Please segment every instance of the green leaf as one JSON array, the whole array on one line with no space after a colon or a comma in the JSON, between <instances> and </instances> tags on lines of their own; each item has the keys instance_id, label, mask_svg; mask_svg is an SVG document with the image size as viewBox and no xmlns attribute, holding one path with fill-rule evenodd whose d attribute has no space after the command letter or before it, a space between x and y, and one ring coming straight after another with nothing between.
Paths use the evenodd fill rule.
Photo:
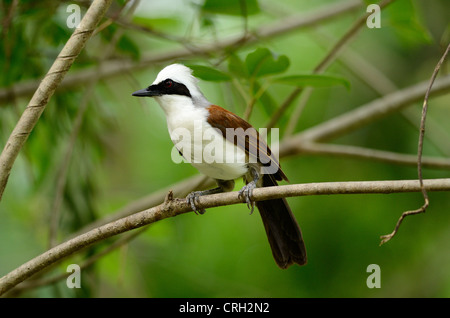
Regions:
<instances>
[{"instance_id":1,"label":"green leaf","mask_svg":"<svg viewBox=\"0 0 450 318\"><path fill-rule=\"evenodd\" d=\"M260 77L274 74L279 73L286 71L290 64L288 57L284 55L279 56L275 56L269 49L265 48L258 48L253 52L247 55L245 63L247 68L248 74L252 77Z\"/></svg>"},{"instance_id":2,"label":"green leaf","mask_svg":"<svg viewBox=\"0 0 450 318\"><path fill-rule=\"evenodd\" d=\"M119 50L129 55L135 60L139 60L140 56L140 51L138 46L132 41L130 37L123 35L119 40L117 44L118 51Z\"/></svg>"},{"instance_id":3,"label":"green leaf","mask_svg":"<svg viewBox=\"0 0 450 318\"><path fill-rule=\"evenodd\" d=\"M387 13L389 22L397 36L406 46L414 46L432 43L432 37L429 32L420 19L414 4L410 1L401 1L395 2L388 9Z\"/></svg>"},{"instance_id":4,"label":"green leaf","mask_svg":"<svg viewBox=\"0 0 450 318\"><path fill-rule=\"evenodd\" d=\"M218 82L223 81L227 81L231 80L231 77L227 74L216 69L210 67L199 65L191 65L187 66L190 67L193 71L193 75L196 77L206 81L214 81Z\"/></svg>"},{"instance_id":5,"label":"green leaf","mask_svg":"<svg viewBox=\"0 0 450 318\"><path fill-rule=\"evenodd\" d=\"M260 12L260 9L257 0L206 0L202 7L202 11L210 13L239 16L246 16L256 14Z\"/></svg>"},{"instance_id":6,"label":"green leaf","mask_svg":"<svg viewBox=\"0 0 450 318\"><path fill-rule=\"evenodd\" d=\"M151 18L143 16L139 16L137 15L132 18L132 22L135 24L152 29L159 30L164 30L166 33L168 29L169 30L173 31L174 30L180 25L180 23L179 19L169 17L159 18Z\"/></svg>"},{"instance_id":7,"label":"green leaf","mask_svg":"<svg viewBox=\"0 0 450 318\"><path fill-rule=\"evenodd\" d=\"M249 75L247 71L246 67L244 63L237 55L233 54L231 54L228 59L228 68L231 73L239 77L247 78Z\"/></svg>"},{"instance_id":8,"label":"green leaf","mask_svg":"<svg viewBox=\"0 0 450 318\"><path fill-rule=\"evenodd\" d=\"M273 80L276 82L290 85L299 86L327 87L331 86L342 85L349 89L350 87L350 83L347 79L340 77L330 75L322 74L305 74L303 75L293 75L277 78Z\"/></svg>"}]
</instances>

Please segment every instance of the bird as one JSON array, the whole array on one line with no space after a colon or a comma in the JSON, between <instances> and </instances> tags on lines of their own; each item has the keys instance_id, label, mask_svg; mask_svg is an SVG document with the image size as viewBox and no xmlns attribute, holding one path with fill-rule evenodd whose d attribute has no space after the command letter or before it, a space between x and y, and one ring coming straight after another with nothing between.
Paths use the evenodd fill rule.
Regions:
<instances>
[{"instance_id":1,"label":"bird","mask_svg":"<svg viewBox=\"0 0 450 318\"><path fill-rule=\"evenodd\" d=\"M274 260L280 269L285 269L294 264L303 265L307 264L307 256L301 230L285 198L273 199L256 202L252 200L252 193L254 188L277 186L279 181L288 181L277 159L258 132L246 121L232 112L210 102L201 91L198 84L199 80L194 76L191 68L179 63L167 65L160 71L151 85L131 94L136 97L153 97L165 113L169 134L179 154L201 173L214 179L217 184L216 188L200 191L194 191L187 195L186 199L195 213L203 214L206 210L197 207L199 198L204 195L233 191L236 179L243 178L245 185L238 192L240 198L244 200L252 214L255 204L259 211L267 236Z\"/></svg>"}]
</instances>

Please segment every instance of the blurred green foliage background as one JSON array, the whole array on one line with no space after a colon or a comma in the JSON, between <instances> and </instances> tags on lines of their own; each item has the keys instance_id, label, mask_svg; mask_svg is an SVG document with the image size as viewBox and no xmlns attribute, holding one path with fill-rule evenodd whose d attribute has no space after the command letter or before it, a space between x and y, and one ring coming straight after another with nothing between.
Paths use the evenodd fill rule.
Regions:
<instances>
[{"instance_id":1,"label":"blurred green foliage background","mask_svg":"<svg viewBox=\"0 0 450 318\"><path fill-rule=\"evenodd\" d=\"M164 114L154 100L131 98L131 93L152 83L160 69L174 61L194 65L203 91L209 100L242 116L251 97L258 96L249 121L256 127L264 127L294 86L273 79L311 73L332 47L366 11L369 2L348 1L250 0L244 1L191 0L114 1L99 29L75 62L67 77L91 70L89 74L57 89L16 162L0 205L0 272L2 276L49 248L52 211L58 211L56 241L61 242L92 222L108 216L143 197L197 174L189 164L175 164L171 159L172 144L167 132ZM139 235L82 270L82 289L68 289L63 278L56 283L9 294L22 297L450 297L450 199L448 193L430 193L431 204L425 214L407 218L394 239L379 248L380 235L390 233L402 211L419 208L424 201L420 193L380 195L349 195L297 197L288 200L301 226L309 255L308 265L281 270L274 263L258 213L250 215L244 204L210 209L202 217L191 213L158 222ZM360 69L351 69L344 59L356 56L382 74L378 84L398 89L428 80L449 41L449 2L444 0L422 1L396 0L381 12L381 28L362 28L325 72L333 79L314 89L292 133L297 133L378 98L381 93L363 80L372 75ZM1 45L0 144L2 148L34 90L20 90L41 80L74 30L65 24L72 12L67 12L68 4L77 3L84 15L90 1L1 1ZM418 171L414 165L396 165L368 160L306 153L282 159L280 164L292 183L416 179ZM417 116L413 124L402 112L391 115L337 139L332 142L416 155L422 101L408 107ZM250 45L238 44L201 55L204 45L217 45L232 36L239 36L288 22L290 17L307 17L320 10L337 8L356 2L353 8L307 28L299 28L268 38L257 39ZM450 157L449 93L430 99L427 129L439 133L427 135L424 156ZM112 244L112 238L76 254L36 279L64 274L68 264L79 264ZM247 60L252 53L274 59L263 74L249 73ZM381 289L369 289L366 284L368 264L378 264L381 269ZM297 105L297 99L276 124L283 138ZM136 65L148 59L148 65L105 76L101 74L114 66ZM449 170L424 169L424 178L449 178ZM186 50L193 52L181 58L174 53ZM448 64L443 66L441 73L448 74Z\"/></svg>"}]
</instances>

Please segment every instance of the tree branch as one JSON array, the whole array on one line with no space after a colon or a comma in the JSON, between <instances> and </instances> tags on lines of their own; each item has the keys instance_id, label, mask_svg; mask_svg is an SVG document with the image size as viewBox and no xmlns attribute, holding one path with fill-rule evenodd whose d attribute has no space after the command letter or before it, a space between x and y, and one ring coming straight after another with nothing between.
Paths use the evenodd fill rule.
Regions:
<instances>
[{"instance_id":1,"label":"tree branch","mask_svg":"<svg viewBox=\"0 0 450 318\"><path fill-rule=\"evenodd\" d=\"M96 228L56 246L15 269L0 279L0 295L5 293L21 282L56 262L95 243L118 234L150 224L166 218L172 217L192 211L190 206L185 199L173 199L170 191L164 203L146 210L139 212ZM408 192L416 192L421 191L419 180L402 180L400 181L377 181L355 182L336 182L301 184L287 185L262 188L258 188L253 191L253 200L258 201L286 197L320 195L343 194L364 194ZM208 208L242 203L246 203L239 196L238 191L210 195L199 197L198 208ZM450 178L446 179L424 180L424 185L427 191L450 191Z\"/></svg>"},{"instance_id":2,"label":"tree branch","mask_svg":"<svg viewBox=\"0 0 450 318\"><path fill-rule=\"evenodd\" d=\"M427 80L381 97L355 109L306 130L284 141L280 146L280 156L295 150L298 144L305 142L318 142L334 138L354 130L367 124L368 123L383 117L401 109L412 103L416 102L422 99L430 82ZM450 90L450 75L436 79L436 80L430 92L430 97L444 93Z\"/></svg>"},{"instance_id":3,"label":"tree branch","mask_svg":"<svg viewBox=\"0 0 450 318\"><path fill-rule=\"evenodd\" d=\"M248 46L262 40L266 40L284 34L304 28L310 27L323 22L340 16L345 13L353 11L361 7L361 2L357 0L349 0L347 1L325 6L314 11L299 15L291 16L276 22L268 26L263 26L255 31L251 32L243 38L241 35L231 37L215 43L196 47L183 48L159 53L155 53L145 56L139 62L134 62L128 59L105 61L100 72L95 68L81 71L66 76L59 87L64 88L73 87L85 82L96 74L102 79L135 71L151 66L157 63L207 55L227 49L238 45L243 46ZM38 79L26 82L20 83L8 88L0 89L0 103L13 97L31 95L39 85Z\"/></svg>"},{"instance_id":4,"label":"tree branch","mask_svg":"<svg viewBox=\"0 0 450 318\"><path fill-rule=\"evenodd\" d=\"M199 174L194 176L193 176L166 187L148 195L131 202L114 213L109 214L102 218L90 223L76 232L71 234L70 237L74 237L97 227L99 227L107 223L112 222L130 215L157 205L164 201L166 195L170 190L176 198L184 198L191 192L195 190L204 190L212 187L216 185L216 182L211 178Z\"/></svg>"},{"instance_id":5,"label":"tree branch","mask_svg":"<svg viewBox=\"0 0 450 318\"><path fill-rule=\"evenodd\" d=\"M9 177L12 167L20 151L34 127L37 123L49 100L79 54L88 40L109 6L113 0L95 0L72 35L69 39L46 75L39 85L27 107L17 123L6 144L0 156L0 201L1 199Z\"/></svg>"},{"instance_id":6,"label":"tree branch","mask_svg":"<svg viewBox=\"0 0 450 318\"><path fill-rule=\"evenodd\" d=\"M317 154L366 159L402 165L417 166L417 155L397 153L389 151L379 150L355 146L332 144L326 144L311 142L298 144L297 147L296 154ZM450 159L444 158L424 157L422 161L422 166L437 169L450 169Z\"/></svg>"}]
</instances>

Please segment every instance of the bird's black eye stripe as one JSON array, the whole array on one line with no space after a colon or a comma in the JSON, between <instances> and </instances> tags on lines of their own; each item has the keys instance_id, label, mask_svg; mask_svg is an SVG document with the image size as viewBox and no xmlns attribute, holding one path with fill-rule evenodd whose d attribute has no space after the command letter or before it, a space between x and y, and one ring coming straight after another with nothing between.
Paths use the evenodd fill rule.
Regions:
<instances>
[{"instance_id":1,"label":"bird's black eye stripe","mask_svg":"<svg viewBox=\"0 0 450 318\"><path fill-rule=\"evenodd\" d=\"M183 84L177 82L170 79L167 79L163 81L156 85L161 95L179 95L191 97L191 95L187 87Z\"/></svg>"}]
</instances>

